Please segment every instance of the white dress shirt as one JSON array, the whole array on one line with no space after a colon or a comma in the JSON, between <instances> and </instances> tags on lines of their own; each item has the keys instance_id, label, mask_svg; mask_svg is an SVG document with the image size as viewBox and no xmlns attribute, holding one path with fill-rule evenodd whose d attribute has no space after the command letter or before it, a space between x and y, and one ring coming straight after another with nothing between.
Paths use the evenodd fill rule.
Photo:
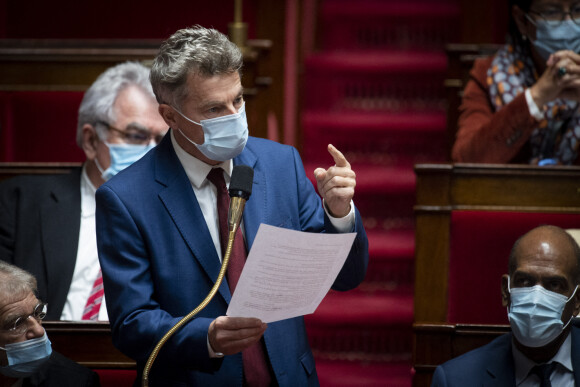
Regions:
<instances>
[{"instance_id":1,"label":"white dress shirt","mask_svg":"<svg viewBox=\"0 0 580 387\"><path fill-rule=\"evenodd\" d=\"M62 313L61 320L75 321L80 321L82 317L87 300L90 294L100 269L98 258L96 238L95 211L96 207L95 196L96 189L90 180L86 172L86 166L83 166L80 185L81 195L81 217L77 255L72 281ZM104 297L99 311L98 320L109 321Z\"/></svg>"},{"instance_id":2,"label":"white dress shirt","mask_svg":"<svg viewBox=\"0 0 580 387\"><path fill-rule=\"evenodd\" d=\"M574 377L571 359L571 335L569 332L568 336L554 357L545 363L557 362L557 366L551 374L550 379L552 386L564 386L571 387L575 386ZM512 351L515 365L516 387L537 387L541 384L539 378L535 375L530 373L531 369L537 364L528 358L517 349L512 338Z\"/></svg>"}]
</instances>

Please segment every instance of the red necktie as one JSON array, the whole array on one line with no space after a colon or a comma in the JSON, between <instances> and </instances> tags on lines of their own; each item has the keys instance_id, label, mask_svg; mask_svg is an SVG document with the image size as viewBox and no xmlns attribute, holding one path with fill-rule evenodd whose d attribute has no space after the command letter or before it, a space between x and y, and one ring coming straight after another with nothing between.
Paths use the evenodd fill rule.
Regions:
<instances>
[{"instance_id":1,"label":"red necktie","mask_svg":"<svg viewBox=\"0 0 580 387\"><path fill-rule=\"evenodd\" d=\"M242 352L245 385L252 387L270 386L271 378L268 368L264 345L262 344L263 340L261 340ZM225 254L227 246L229 232L228 221L228 212L230 199L223 175L223 168L213 168L206 178L217 188L217 204L220 232L220 241L223 255ZM228 269L226 275L231 292L233 295L246 259L246 251L243 238L241 231L241 227L238 227L232 248Z\"/></svg>"},{"instance_id":2,"label":"red necktie","mask_svg":"<svg viewBox=\"0 0 580 387\"><path fill-rule=\"evenodd\" d=\"M82 320L89 320L96 321L98 317L99 312L104 294L103 282L102 277L102 273L99 269L98 275L93 285L90 295L88 299L83 313Z\"/></svg>"}]
</instances>

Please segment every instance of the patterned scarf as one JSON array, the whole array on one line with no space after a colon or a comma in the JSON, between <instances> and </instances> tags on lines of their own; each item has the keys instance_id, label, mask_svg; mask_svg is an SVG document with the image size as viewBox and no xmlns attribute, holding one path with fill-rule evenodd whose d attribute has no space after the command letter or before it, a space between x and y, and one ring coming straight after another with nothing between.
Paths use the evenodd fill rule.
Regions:
<instances>
[{"instance_id":1,"label":"patterned scarf","mask_svg":"<svg viewBox=\"0 0 580 387\"><path fill-rule=\"evenodd\" d=\"M580 137L580 114L577 110L578 106L577 102L561 99L557 99L545 105L544 114L544 119L540 121L537 128L533 131L529 140L531 152L530 164L538 164L541 160L550 158L555 160L558 164L569 165L574 163L577 157ZM504 106L508 104L518 95L534 84L538 78L533 62L529 54L525 53L519 46L508 43L497 52L487 73L487 81L490 92L490 99L497 112Z\"/></svg>"}]
</instances>

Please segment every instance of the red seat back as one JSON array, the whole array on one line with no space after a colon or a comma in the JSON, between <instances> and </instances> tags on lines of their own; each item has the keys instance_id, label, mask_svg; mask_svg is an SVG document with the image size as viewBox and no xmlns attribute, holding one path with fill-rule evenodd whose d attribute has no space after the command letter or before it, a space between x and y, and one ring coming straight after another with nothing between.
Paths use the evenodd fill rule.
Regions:
<instances>
[{"instance_id":1,"label":"red seat back","mask_svg":"<svg viewBox=\"0 0 580 387\"><path fill-rule=\"evenodd\" d=\"M550 224L565 228L580 228L580 214L535 213L480 211L453 211L451 215L450 234L448 305L448 323L500 324L508 324L507 311L501 304L501 275L508 272L508 258L512 247L517 238L536 226Z\"/></svg>"},{"instance_id":2,"label":"red seat back","mask_svg":"<svg viewBox=\"0 0 580 387\"><path fill-rule=\"evenodd\" d=\"M80 91L11 91L9 92L0 92L0 161L35 162L80 162L84 160L84 152L76 145L76 130L78 109L84 93Z\"/></svg>"}]
</instances>

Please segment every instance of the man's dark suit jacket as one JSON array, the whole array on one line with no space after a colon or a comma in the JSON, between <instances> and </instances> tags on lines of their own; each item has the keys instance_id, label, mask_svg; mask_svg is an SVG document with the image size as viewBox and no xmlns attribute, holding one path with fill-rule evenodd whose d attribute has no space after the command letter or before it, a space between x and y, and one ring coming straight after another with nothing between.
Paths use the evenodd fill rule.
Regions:
<instances>
[{"instance_id":1,"label":"man's dark suit jacket","mask_svg":"<svg viewBox=\"0 0 580 387\"><path fill-rule=\"evenodd\" d=\"M508 333L499 337L488 344L449 361L436 368L431 387L458 387L473 386L496 387L515 387L515 377L514 362L512 354L512 334ZM572 338L571 350L572 364L576 386L580 386L580 327L578 322L574 322L571 332Z\"/></svg>"},{"instance_id":2,"label":"man's dark suit jacket","mask_svg":"<svg viewBox=\"0 0 580 387\"><path fill-rule=\"evenodd\" d=\"M48 362L43 365L40 370L30 377L23 380L23 387L99 387L100 383L98 374L85 367L80 365L56 352L53 352Z\"/></svg>"},{"instance_id":3,"label":"man's dark suit jacket","mask_svg":"<svg viewBox=\"0 0 580 387\"><path fill-rule=\"evenodd\" d=\"M21 176L10 179L0 183L0 259L22 268L32 273L38 281L39 298L49 304L47 320L59 320L66 300L73 276L77 253L80 224L80 187L81 169L79 166L69 174Z\"/></svg>"}]
</instances>

